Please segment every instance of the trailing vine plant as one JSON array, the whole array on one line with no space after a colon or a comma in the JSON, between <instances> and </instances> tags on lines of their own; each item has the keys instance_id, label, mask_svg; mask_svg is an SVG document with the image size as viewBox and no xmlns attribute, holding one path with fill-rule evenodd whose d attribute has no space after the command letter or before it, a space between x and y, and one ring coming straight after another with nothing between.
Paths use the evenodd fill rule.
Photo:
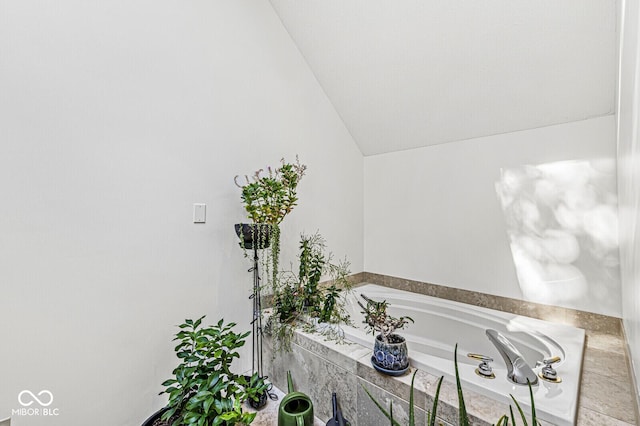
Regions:
<instances>
[{"instance_id":1,"label":"trailing vine plant","mask_svg":"<svg viewBox=\"0 0 640 426\"><path fill-rule=\"evenodd\" d=\"M274 308L267 327L274 339L275 352L291 349L290 343L293 335L293 326L302 325L306 330L319 332L329 339L342 340L342 331L338 324L350 323L350 319L344 307L345 299L342 293L351 290L351 285L348 279L350 263L345 259L334 263L332 253L326 251L326 241L317 231L311 235L301 234L298 257L299 265L297 274L292 270L283 272L274 291ZM321 283L322 277L329 278L326 284Z\"/></svg>"},{"instance_id":2,"label":"trailing vine plant","mask_svg":"<svg viewBox=\"0 0 640 426\"><path fill-rule=\"evenodd\" d=\"M299 162L298 155L296 161L288 164L283 158L279 167L274 169L269 166L266 170L262 169L257 170L251 177L245 174L243 183L239 175L235 176L234 182L241 190L241 197L248 218L255 224L267 224L269 227L259 227L260 238L263 242L268 239L271 247L270 251L267 255L271 264L267 269L267 275L271 277L272 286L275 287L278 279L279 271L280 241L280 230L279 225L287 214L288 215L298 203L297 189L298 183L304 175L307 167Z\"/></svg>"}]
</instances>

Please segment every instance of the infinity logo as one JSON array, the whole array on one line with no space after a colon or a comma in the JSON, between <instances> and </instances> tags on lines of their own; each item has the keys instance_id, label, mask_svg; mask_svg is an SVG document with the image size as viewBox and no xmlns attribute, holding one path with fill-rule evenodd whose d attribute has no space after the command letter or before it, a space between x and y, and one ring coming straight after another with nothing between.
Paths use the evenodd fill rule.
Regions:
<instances>
[{"instance_id":1,"label":"infinity logo","mask_svg":"<svg viewBox=\"0 0 640 426\"><path fill-rule=\"evenodd\" d=\"M18 398L19 403L23 406L27 407L36 402L42 406L46 407L52 404L53 400L53 396L51 392L47 390L42 390L37 394L38 396L34 395L30 390L24 390L19 393ZM45 403L37 397L42 395L46 393L49 397L49 401ZM23 401L23 395L29 395L32 400L27 402Z\"/></svg>"}]
</instances>

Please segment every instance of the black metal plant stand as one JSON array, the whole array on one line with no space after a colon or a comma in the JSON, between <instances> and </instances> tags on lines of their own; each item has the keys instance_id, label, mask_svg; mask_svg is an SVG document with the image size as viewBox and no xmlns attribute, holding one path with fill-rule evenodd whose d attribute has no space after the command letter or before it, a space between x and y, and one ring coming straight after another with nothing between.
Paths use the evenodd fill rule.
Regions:
<instances>
[{"instance_id":1,"label":"black metal plant stand","mask_svg":"<svg viewBox=\"0 0 640 426\"><path fill-rule=\"evenodd\" d=\"M253 272L253 289L252 293L249 297L253 302L253 317L251 322L252 328L252 375L257 372L260 378L265 378L263 371L263 339L262 316L262 310L260 288L259 263L258 248L255 244L253 250L254 254L253 261L253 267L248 270L248 272ZM266 392L270 399L274 400L278 399L277 395L271 391L272 387L271 384Z\"/></svg>"},{"instance_id":2,"label":"black metal plant stand","mask_svg":"<svg viewBox=\"0 0 640 426\"><path fill-rule=\"evenodd\" d=\"M251 322L252 326L252 374L257 372L260 377L263 377L263 362L262 357L263 353L262 336L262 324L260 286L258 249L254 246L254 258L253 267L249 269L249 272L253 272L253 292L249 297L253 302L253 318Z\"/></svg>"}]
</instances>

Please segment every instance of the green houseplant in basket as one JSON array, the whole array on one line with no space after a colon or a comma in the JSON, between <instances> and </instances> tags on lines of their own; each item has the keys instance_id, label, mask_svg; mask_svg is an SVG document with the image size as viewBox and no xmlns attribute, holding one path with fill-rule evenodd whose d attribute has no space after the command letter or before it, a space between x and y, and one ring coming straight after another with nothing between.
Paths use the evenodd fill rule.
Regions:
<instances>
[{"instance_id":1,"label":"green houseplant in basket","mask_svg":"<svg viewBox=\"0 0 640 426\"><path fill-rule=\"evenodd\" d=\"M171 426L186 425L211 426L242 424L246 425L252 422L256 414L243 411L241 404L248 398L254 396L263 384L256 381L249 382L244 376L231 372L231 365L234 359L239 357L237 349L244 345L248 332L239 334L233 331L234 323L225 324L223 320L212 326L201 327L203 317L196 320L187 319L183 324L179 325L180 330L174 340L178 341L175 351L180 363L173 371L174 377L161 383L166 388L162 393L169 394L169 401L161 419Z\"/></svg>"}]
</instances>

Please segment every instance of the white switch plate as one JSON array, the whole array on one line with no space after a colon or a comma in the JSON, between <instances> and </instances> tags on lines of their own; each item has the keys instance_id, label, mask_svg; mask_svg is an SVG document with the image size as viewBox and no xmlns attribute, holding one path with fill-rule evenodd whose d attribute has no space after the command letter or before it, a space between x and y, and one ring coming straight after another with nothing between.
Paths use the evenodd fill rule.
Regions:
<instances>
[{"instance_id":1,"label":"white switch plate","mask_svg":"<svg viewBox=\"0 0 640 426\"><path fill-rule=\"evenodd\" d=\"M193 206L193 222L196 223L205 223L206 221L206 204L198 203L194 203Z\"/></svg>"}]
</instances>

